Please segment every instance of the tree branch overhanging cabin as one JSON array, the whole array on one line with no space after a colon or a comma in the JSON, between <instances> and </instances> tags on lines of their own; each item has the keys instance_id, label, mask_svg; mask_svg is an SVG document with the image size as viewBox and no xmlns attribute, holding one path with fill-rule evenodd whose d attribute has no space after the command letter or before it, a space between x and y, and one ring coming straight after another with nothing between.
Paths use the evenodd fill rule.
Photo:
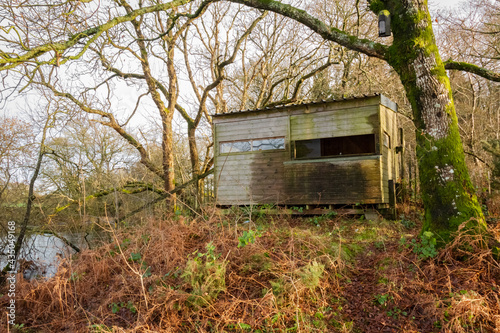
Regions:
<instances>
[{"instance_id":1,"label":"tree branch overhanging cabin","mask_svg":"<svg viewBox=\"0 0 500 333\"><path fill-rule=\"evenodd\" d=\"M213 120L214 130L216 199L219 206L260 204L295 205L342 205L369 204L376 208L395 208L395 184L399 181L402 167L402 131L398 128L397 105L382 94L354 98L245 111L214 115Z\"/></svg>"}]
</instances>

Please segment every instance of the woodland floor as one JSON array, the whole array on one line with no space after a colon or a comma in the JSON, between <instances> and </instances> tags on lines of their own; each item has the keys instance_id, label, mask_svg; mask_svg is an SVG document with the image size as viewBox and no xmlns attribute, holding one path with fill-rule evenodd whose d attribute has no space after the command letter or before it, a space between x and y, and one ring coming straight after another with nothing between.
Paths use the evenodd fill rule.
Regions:
<instances>
[{"instance_id":1,"label":"woodland floor","mask_svg":"<svg viewBox=\"0 0 500 333\"><path fill-rule=\"evenodd\" d=\"M198 217L179 214L163 219L152 219L143 225L109 230L109 242L98 248L87 250L64 262L56 276L48 280L26 281L19 274L16 289L17 310L15 327L8 327L11 332L439 332L500 332L500 265L485 248L482 237L459 234L454 243L436 252L429 238L419 236L419 214L407 212L400 221L370 221L333 215L295 218L285 215L268 215L264 209L249 211L235 209L224 215L215 210ZM0 305L5 308L9 301L7 290L3 290ZM499 223L491 223L491 231L499 237ZM7 323L2 319L1 332L7 332Z\"/></svg>"}]
</instances>

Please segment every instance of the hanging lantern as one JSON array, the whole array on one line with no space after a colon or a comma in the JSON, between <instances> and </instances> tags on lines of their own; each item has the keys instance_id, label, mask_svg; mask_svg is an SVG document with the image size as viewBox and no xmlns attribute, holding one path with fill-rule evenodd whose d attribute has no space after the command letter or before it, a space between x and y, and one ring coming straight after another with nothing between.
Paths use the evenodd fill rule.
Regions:
<instances>
[{"instance_id":1,"label":"hanging lantern","mask_svg":"<svg viewBox=\"0 0 500 333\"><path fill-rule=\"evenodd\" d=\"M379 31L379 37L387 37L391 36L390 17L390 13L386 10L382 10L379 14L379 19L378 23Z\"/></svg>"}]
</instances>

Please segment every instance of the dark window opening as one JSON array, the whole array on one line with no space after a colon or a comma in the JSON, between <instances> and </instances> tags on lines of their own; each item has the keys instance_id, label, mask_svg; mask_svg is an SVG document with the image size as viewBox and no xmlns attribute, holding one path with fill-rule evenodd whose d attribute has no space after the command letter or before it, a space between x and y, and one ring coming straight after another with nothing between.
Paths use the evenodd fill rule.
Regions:
<instances>
[{"instance_id":1,"label":"dark window opening","mask_svg":"<svg viewBox=\"0 0 500 333\"><path fill-rule=\"evenodd\" d=\"M342 156L370 154L376 154L375 134L369 134L367 135L362 135L319 139L295 141L295 158L297 159L314 158L336 156Z\"/></svg>"}]
</instances>

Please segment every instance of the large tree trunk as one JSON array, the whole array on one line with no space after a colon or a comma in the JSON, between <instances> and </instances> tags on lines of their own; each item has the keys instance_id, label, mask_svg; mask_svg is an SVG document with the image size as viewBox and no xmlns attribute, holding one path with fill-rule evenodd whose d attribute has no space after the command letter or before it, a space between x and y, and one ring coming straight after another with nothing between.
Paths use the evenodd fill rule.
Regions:
<instances>
[{"instance_id":1,"label":"large tree trunk","mask_svg":"<svg viewBox=\"0 0 500 333\"><path fill-rule=\"evenodd\" d=\"M449 80L443 63L439 55L432 28L430 15L425 2L414 0L387 1L387 8L391 13L391 24L393 25L394 41L387 54L387 61L398 73L406 90L407 96L411 104L416 127L417 149L417 156L422 196L425 209L425 218L423 230L432 231L440 242L449 242L452 232L457 230L459 225L467 220L484 226L484 219L465 162L465 156L459 132L456 114Z\"/></svg>"},{"instance_id":2,"label":"large tree trunk","mask_svg":"<svg viewBox=\"0 0 500 333\"><path fill-rule=\"evenodd\" d=\"M177 100L177 78L174 65L174 49L175 41L168 38L171 37L171 33L166 37L166 41L168 53L167 58L167 69L169 80L169 95L166 107L158 91L158 87L151 73L151 69L148 57L148 51L145 42L146 39L141 29L142 20L133 20L132 23L135 29L137 36L137 44L139 47L141 58L141 63L144 75L146 81L152 98L159 111L162 121L162 153L163 183L165 192L172 192L175 187L174 156L173 149L173 130L172 125L174 110ZM166 200L172 208L175 205L176 195L172 194L171 196L166 198ZM133 9L123 1L122 4L130 14Z\"/></svg>"},{"instance_id":3,"label":"large tree trunk","mask_svg":"<svg viewBox=\"0 0 500 333\"><path fill-rule=\"evenodd\" d=\"M190 156L192 175L192 179L194 179L195 202L194 204L196 209L201 202L201 189L200 187L201 181L199 177L200 173L200 165L198 149L196 143L196 126L189 124L188 127L188 140Z\"/></svg>"},{"instance_id":4,"label":"large tree trunk","mask_svg":"<svg viewBox=\"0 0 500 333\"><path fill-rule=\"evenodd\" d=\"M172 123L173 113L168 112L164 112L161 116L162 116L162 154L163 179L164 187L163 189L167 192L172 192L175 187L175 177L173 143L173 132ZM175 203L175 194L173 194L166 200Z\"/></svg>"},{"instance_id":5,"label":"large tree trunk","mask_svg":"<svg viewBox=\"0 0 500 333\"><path fill-rule=\"evenodd\" d=\"M174 157L173 146L174 148L173 137L173 131L172 124L174 113L176 103L177 105L178 91L178 82L176 73L174 55L176 39L169 34L166 42L167 48L167 69L169 81L168 89L169 93L167 104L167 108L163 108L161 112L163 124L163 161L164 183L164 188L166 192L170 192L174 190L175 186ZM175 205L176 195L172 194L170 198L171 203Z\"/></svg>"}]
</instances>

